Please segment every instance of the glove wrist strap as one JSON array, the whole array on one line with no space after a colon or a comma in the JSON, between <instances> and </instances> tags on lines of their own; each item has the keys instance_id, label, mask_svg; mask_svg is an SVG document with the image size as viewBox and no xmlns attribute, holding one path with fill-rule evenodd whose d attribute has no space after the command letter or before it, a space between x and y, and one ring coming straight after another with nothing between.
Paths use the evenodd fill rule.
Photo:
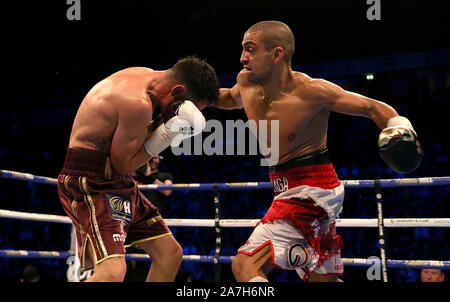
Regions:
<instances>
[{"instance_id":1,"label":"glove wrist strap","mask_svg":"<svg viewBox=\"0 0 450 302\"><path fill-rule=\"evenodd\" d=\"M387 127L402 127L414 130L412 125L410 121L405 117L401 116L395 116L388 120Z\"/></svg>"}]
</instances>

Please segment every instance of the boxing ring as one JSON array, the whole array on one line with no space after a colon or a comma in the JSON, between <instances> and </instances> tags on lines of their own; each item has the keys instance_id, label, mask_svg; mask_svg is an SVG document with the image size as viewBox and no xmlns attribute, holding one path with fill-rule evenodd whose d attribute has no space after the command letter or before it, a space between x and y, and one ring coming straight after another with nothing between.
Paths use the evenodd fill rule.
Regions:
<instances>
[{"instance_id":1,"label":"boxing ring","mask_svg":"<svg viewBox=\"0 0 450 302\"><path fill-rule=\"evenodd\" d=\"M378 228L379 258L342 258L345 267L361 267L378 266L382 273L383 282L388 282L387 268L429 268L450 269L450 261L424 260L395 260L386 258L385 249L386 244L384 233L384 228L413 227L450 227L450 218L383 218L383 201L382 188L390 188L420 186L443 186L450 185L450 176L444 177L411 178L395 179L361 180L340 180L346 189L373 188L377 206L378 217L365 219L336 219L336 228ZM272 182L247 182L245 183L201 183L162 185L139 185L140 190L174 190L212 191L215 213L212 219L164 219L168 227L202 227L215 229L215 255L183 255L183 261L190 261L214 264L214 282L220 282L220 264L230 264L234 256L221 256L222 242L222 228L250 228L255 226L260 219L221 219L220 191L237 190L273 190ZM0 249L0 258L50 258L67 259L68 264L76 258L76 248L74 232L72 227L71 240L71 248L66 251L40 251ZM71 224L71 220L65 216L22 212L0 209L0 218L25 220L56 223ZM0 178L10 179L48 185L56 186L57 179L18 172L5 170L0 170ZM143 254L134 254L130 253L125 256L125 260L150 261L149 255ZM69 281L77 281L76 278L71 280L68 271L67 275Z\"/></svg>"}]
</instances>

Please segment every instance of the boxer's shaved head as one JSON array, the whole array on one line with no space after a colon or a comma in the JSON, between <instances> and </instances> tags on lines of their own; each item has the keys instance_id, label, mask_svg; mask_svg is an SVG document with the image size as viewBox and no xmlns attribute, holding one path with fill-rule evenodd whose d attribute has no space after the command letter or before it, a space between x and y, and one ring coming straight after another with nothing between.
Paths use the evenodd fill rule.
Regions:
<instances>
[{"instance_id":1,"label":"boxer's shaved head","mask_svg":"<svg viewBox=\"0 0 450 302\"><path fill-rule=\"evenodd\" d=\"M259 32L259 37L268 51L276 47L282 47L285 52L284 56L284 60L290 62L294 52L295 48L295 43L294 36L292 32L288 26L284 23L279 21L263 21L255 24L250 27L246 32L247 33Z\"/></svg>"}]
</instances>

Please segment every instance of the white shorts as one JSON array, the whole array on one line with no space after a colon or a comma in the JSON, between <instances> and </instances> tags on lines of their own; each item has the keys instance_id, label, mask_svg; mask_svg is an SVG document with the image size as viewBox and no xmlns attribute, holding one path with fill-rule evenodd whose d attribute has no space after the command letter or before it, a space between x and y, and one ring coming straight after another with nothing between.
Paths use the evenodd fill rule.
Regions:
<instances>
[{"instance_id":1,"label":"white shorts","mask_svg":"<svg viewBox=\"0 0 450 302\"><path fill-rule=\"evenodd\" d=\"M325 260L318 268L318 261L319 257L314 250L305 239L301 231L294 227L289 221L283 220L278 220L271 223L259 223L254 230L245 245L239 248L238 252L248 255L252 255L263 247L269 244L272 250L272 257L271 264L276 267L291 270L296 270L300 277L304 280L308 279L309 272L313 271L322 275L342 275L344 266L339 251L334 252L333 256Z\"/></svg>"}]
</instances>

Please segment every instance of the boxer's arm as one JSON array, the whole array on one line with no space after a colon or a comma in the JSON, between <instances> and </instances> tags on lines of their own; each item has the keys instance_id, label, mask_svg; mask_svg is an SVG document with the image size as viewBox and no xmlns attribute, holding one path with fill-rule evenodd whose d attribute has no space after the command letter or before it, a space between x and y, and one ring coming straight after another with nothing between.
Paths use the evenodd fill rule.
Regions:
<instances>
[{"instance_id":1,"label":"boxer's arm","mask_svg":"<svg viewBox=\"0 0 450 302\"><path fill-rule=\"evenodd\" d=\"M220 109L230 110L233 109L242 109L243 107L238 87L237 83L236 85L231 88L221 88L220 91L219 99L218 103L214 106Z\"/></svg>"},{"instance_id":2,"label":"boxer's arm","mask_svg":"<svg viewBox=\"0 0 450 302\"><path fill-rule=\"evenodd\" d=\"M127 174L132 172L146 163L151 157L146 151L143 145L145 140L150 136L151 132L149 124L150 124L153 111L151 105L140 100L132 100L122 103L123 108L118 108L118 122L116 130L112 140L111 151L111 161L115 171L121 174Z\"/></svg>"},{"instance_id":3,"label":"boxer's arm","mask_svg":"<svg viewBox=\"0 0 450 302\"><path fill-rule=\"evenodd\" d=\"M323 105L326 109L346 114L364 116L373 120L382 130L378 139L378 145L381 157L393 170L399 173L408 173L417 169L421 163L422 157L421 145L417 139L417 135L411 123L407 118L400 116L393 108L386 104L366 97L359 94L346 91L338 86L323 80L312 80L309 89L314 88L310 92L314 101L318 102L319 106Z\"/></svg>"},{"instance_id":4,"label":"boxer's arm","mask_svg":"<svg viewBox=\"0 0 450 302\"><path fill-rule=\"evenodd\" d=\"M385 103L366 97L357 93L347 91L332 83L321 79L314 79L308 84L307 93L309 97L323 106L328 110L350 115L363 116L369 118L376 123L378 127L382 129L386 127L389 120L393 117L398 115L395 109Z\"/></svg>"}]
</instances>

